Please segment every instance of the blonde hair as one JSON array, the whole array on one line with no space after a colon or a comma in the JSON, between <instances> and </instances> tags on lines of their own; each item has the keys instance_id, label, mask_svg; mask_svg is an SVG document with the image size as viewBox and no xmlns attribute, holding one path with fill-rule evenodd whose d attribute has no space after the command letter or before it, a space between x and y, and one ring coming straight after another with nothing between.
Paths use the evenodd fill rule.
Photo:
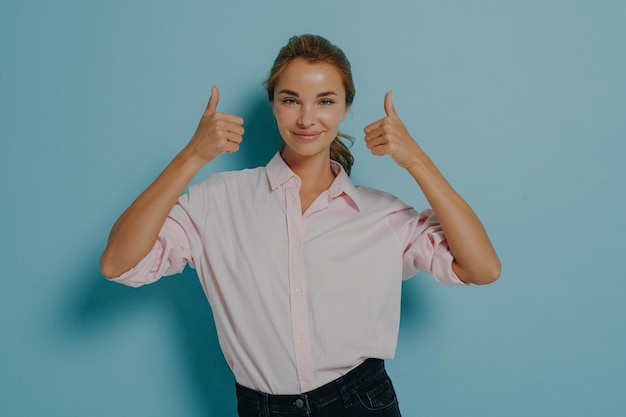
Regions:
<instances>
[{"instance_id":1,"label":"blonde hair","mask_svg":"<svg viewBox=\"0 0 626 417\"><path fill-rule=\"evenodd\" d=\"M274 90L280 76L287 66L295 59L303 59L310 63L324 62L334 66L340 71L346 95L346 106L348 107L352 104L355 94L355 89L351 71L351 66L343 51L321 36L309 34L304 34L289 38L288 42L279 52L270 71L268 78L264 81L270 102L274 102ZM350 174L354 159L348 147L341 139L348 140L352 145L354 138L340 131L335 139L331 144L330 153L331 159L341 164L346 173Z\"/></svg>"}]
</instances>

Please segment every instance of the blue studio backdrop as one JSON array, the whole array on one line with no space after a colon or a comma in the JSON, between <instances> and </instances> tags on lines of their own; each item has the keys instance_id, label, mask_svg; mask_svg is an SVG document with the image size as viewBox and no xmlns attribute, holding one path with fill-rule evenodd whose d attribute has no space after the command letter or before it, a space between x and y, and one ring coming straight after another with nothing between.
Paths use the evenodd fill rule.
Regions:
<instances>
[{"instance_id":1,"label":"blue studio backdrop","mask_svg":"<svg viewBox=\"0 0 626 417\"><path fill-rule=\"evenodd\" d=\"M504 264L501 280L487 287L444 287L422 273L404 284L400 340L395 360L388 363L404 415L440 417L623 416L626 363L625 197L626 113L626 3L621 1L336 1L155 1L1 0L0 5L0 176L2 183L0 226L0 415L7 416L235 417L234 380L220 352L210 310L193 269L137 290L107 282L99 273L98 260L113 222L191 138L214 83L221 88L219 110L243 116L246 130L241 151L218 159L198 173L194 183L217 171L264 165L278 147L278 134L261 84L278 50L292 34L319 33L343 48L352 63L358 95L342 130L355 136L353 181L389 191L421 210L427 203L409 175L387 158L373 157L363 144L362 127L383 116L384 92L393 90L396 109L416 139L482 219Z\"/></svg>"}]
</instances>

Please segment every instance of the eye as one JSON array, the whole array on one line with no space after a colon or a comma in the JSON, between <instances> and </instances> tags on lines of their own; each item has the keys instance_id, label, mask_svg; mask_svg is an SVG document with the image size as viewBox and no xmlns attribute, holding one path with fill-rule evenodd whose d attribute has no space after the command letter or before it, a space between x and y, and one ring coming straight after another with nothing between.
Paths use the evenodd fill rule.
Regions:
<instances>
[{"instance_id":1,"label":"eye","mask_svg":"<svg viewBox=\"0 0 626 417\"><path fill-rule=\"evenodd\" d=\"M326 106L330 105L334 103L334 101L330 99L322 99L320 102L321 105Z\"/></svg>"},{"instance_id":2,"label":"eye","mask_svg":"<svg viewBox=\"0 0 626 417\"><path fill-rule=\"evenodd\" d=\"M293 98L284 98L282 101L283 104L289 105L293 105L297 104L297 101Z\"/></svg>"}]
</instances>

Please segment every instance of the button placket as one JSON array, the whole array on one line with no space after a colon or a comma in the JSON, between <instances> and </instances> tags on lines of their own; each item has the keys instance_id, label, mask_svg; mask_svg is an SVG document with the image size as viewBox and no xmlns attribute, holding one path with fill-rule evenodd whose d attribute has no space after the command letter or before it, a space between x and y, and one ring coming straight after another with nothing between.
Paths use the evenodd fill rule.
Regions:
<instances>
[{"instance_id":1,"label":"button placket","mask_svg":"<svg viewBox=\"0 0 626 417\"><path fill-rule=\"evenodd\" d=\"M289 244L289 279L291 319L293 343L297 374L302 392L309 390L314 380L314 376L311 347L309 342L309 314L307 297L303 296L306 291L306 276L304 266L303 240L304 236L304 225L299 202L299 187L287 187L286 194L287 229Z\"/></svg>"}]
</instances>

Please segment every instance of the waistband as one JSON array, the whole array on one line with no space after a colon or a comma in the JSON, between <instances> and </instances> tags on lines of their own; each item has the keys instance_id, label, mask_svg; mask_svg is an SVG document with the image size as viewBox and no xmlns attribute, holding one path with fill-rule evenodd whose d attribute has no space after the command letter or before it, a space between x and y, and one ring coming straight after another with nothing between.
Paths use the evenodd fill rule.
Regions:
<instances>
[{"instance_id":1,"label":"waistband","mask_svg":"<svg viewBox=\"0 0 626 417\"><path fill-rule=\"evenodd\" d=\"M350 402L350 392L361 385L368 382L385 371L383 360L379 359L370 358L341 377L322 386L314 390L300 394L290 395L283 395L267 394L248 388L236 383L236 393L239 401L252 401L260 405L260 407L275 411L287 411L313 410L322 407L340 399L346 403Z\"/></svg>"}]
</instances>

